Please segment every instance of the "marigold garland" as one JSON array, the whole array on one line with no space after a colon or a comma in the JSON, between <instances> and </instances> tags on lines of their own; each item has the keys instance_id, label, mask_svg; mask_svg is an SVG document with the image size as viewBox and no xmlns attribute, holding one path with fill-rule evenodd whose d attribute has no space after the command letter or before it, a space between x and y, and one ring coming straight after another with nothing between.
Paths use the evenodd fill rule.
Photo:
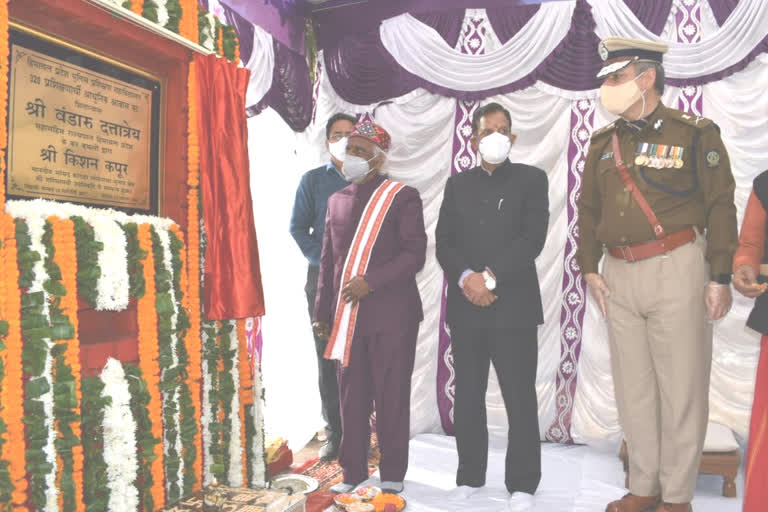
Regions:
<instances>
[{"instance_id":1,"label":"marigold garland","mask_svg":"<svg viewBox=\"0 0 768 512\"><path fill-rule=\"evenodd\" d=\"M238 369L240 385L239 394L239 417L241 425L240 433L241 437L243 486L248 488L248 463L247 450L246 427L246 409L251 402L250 397L252 397L252 383L249 359L248 354L245 321L244 319L237 319L237 326L238 352Z\"/></svg>"},{"instance_id":2,"label":"marigold garland","mask_svg":"<svg viewBox=\"0 0 768 512\"><path fill-rule=\"evenodd\" d=\"M7 145L7 128L6 124L7 118L8 94L8 77L7 73L8 67L9 50L8 27L9 23L8 4L8 0L0 0L0 69L6 70L0 74L0 212L5 212L5 178L6 164L5 153Z\"/></svg>"},{"instance_id":3,"label":"marigold garland","mask_svg":"<svg viewBox=\"0 0 768 512\"><path fill-rule=\"evenodd\" d=\"M181 0L180 2L182 13L179 29L179 34L183 37L193 42L198 42L198 23L197 19L198 13L198 0Z\"/></svg>"},{"instance_id":4,"label":"marigold garland","mask_svg":"<svg viewBox=\"0 0 768 512\"><path fill-rule=\"evenodd\" d=\"M190 8L189 25L189 40L193 41L193 42L197 41L199 31L198 22L199 24L197 7L199 3L198 0L189 0Z\"/></svg>"},{"instance_id":5,"label":"marigold garland","mask_svg":"<svg viewBox=\"0 0 768 512\"><path fill-rule=\"evenodd\" d=\"M22 340L20 315L21 307L21 295L18 284L17 249L15 235L15 222L9 214L0 213L0 241L2 242L0 262L2 266L2 290L0 304L0 318L8 322L8 332L5 338L5 350L0 351L0 360L3 364L5 374L0 391L0 417L6 425L6 431L0 434L4 442L0 454L0 459L7 461L10 478L13 488L11 499L15 512L25 512L27 499L26 461L23 410ZM3 0L0 4L5 11L6 4ZM7 10L3 19L7 20Z\"/></svg>"},{"instance_id":6,"label":"marigold garland","mask_svg":"<svg viewBox=\"0 0 768 512\"><path fill-rule=\"evenodd\" d=\"M189 388L194 409L195 423L198 427L194 437L194 445L196 456L194 461L195 491L201 487L203 476L202 470L203 464L202 433L200 426L202 410L201 398L202 359L202 342L200 336L200 317L199 300L196 308L192 308L190 298L193 293L189 285L187 252L189 247L186 252L183 248L179 252L181 267L179 274L180 281L179 285L182 292L182 308L186 310L190 325L187 329L184 342L186 347L189 363L187 367L187 384ZM179 226L174 224L170 229L180 242L184 244L184 236Z\"/></svg>"},{"instance_id":7,"label":"marigold garland","mask_svg":"<svg viewBox=\"0 0 768 512\"><path fill-rule=\"evenodd\" d=\"M137 14L141 16L143 12L143 5L144 1L142 0L132 0L130 3L130 10L136 14Z\"/></svg>"},{"instance_id":8,"label":"marigold garland","mask_svg":"<svg viewBox=\"0 0 768 512\"><path fill-rule=\"evenodd\" d=\"M76 400L72 409L75 418L80 418L80 405L82 401L81 388L81 377L80 354L78 331L77 274L77 259L76 244L73 221L69 219L55 221L51 219L53 226L53 241L55 249L54 262L60 267L62 283L67 292L62 298L60 305L63 314L67 317L74 330L74 336L67 340L62 340L67 346L64 356L66 364L70 367L75 383L75 396ZM75 512L84 512L83 491L83 448L80 442L81 436L81 423L76 419L71 422L71 429L78 442L72 449L73 467L72 477L75 491Z\"/></svg>"},{"instance_id":9,"label":"marigold garland","mask_svg":"<svg viewBox=\"0 0 768 512\"><path fill-rule=\"evenodd\" d=\"M201 401L202 357L203 346L201 335L200 273L199 182L200 152L198 130L198 79L195 60L191 60L188 72L188 148L188 208L187 227L188 235L186 255L182 250L183 265L186 269L185 283L182 287L187 304L190 326L187 332L186 345L190 360L188 373L190 390L195 404L196 424L201 425L202 407ZM201 489L203 478L203 463L202 434L199 430L194 439L198 456L195 462L196 490ZM176 227L175 233L183 241L180 230Z\"/></svg>"},{"instance_id":10,"label":"marigold garland","mask_svg":"<svg viewBox=\"0 0 768 512\"><path fill-rule=\"evenodd\" d=\"M224 50L223 37L224 37L222 24L220 22L217 17L215 24L215 50L217 55L224 57Z\"/></svg>"},{"instance_id":11,"label":"marigold garland","mask_svg":"<svg viewBox=\"0 0 768 512\"><path fill-rule=\"evenodd\" d=\"M188 162L188 168L187 185L191 188L195 188L199 186L199 176L200 154L198 126L199 126L198 111L198 79L196 62L192 60L189 65L187 85L188 103L188 124L187 128L188 138L187 156Z\"/></svg>"},{"instance_id":12,"label":"marigold garland","mask_svg":"<svg viewBox=\"0 0 768 512\"><path fill-rule=\"evenodd\" d=\"M150 402L147 407L152 425L152 436L163 440L162 403L159 387L160 379L160 370L158 362L157 329L157 313L155 305L155 278L154 261L150 228L150 224L143 224L138 227L138 235L139 247L146 252L146 256L143 267L145 286L144 296L138 300L137 308L139 329L138 330L138 343L139 361L143 376L147 383L150 397ZM153 480L152 495L155 508L160 509L165 507L164 472L164 457L162 443L154 446L155 459L152 463L151 473Z\"/></svg>"}]
</instances>

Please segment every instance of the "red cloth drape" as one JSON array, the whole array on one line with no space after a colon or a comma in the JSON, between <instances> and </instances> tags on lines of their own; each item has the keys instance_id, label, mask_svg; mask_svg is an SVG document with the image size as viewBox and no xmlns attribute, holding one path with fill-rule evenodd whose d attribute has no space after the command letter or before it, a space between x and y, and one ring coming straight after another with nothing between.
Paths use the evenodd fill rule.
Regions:
<instances>
[{"instance_id":1,"label":"red cloth drape","mask_svg":"<svg viewBox=\"0 0 768 512\"><path fill-rule=\"evenodd\" d=\"M262 316L265 310L250 186L245 97L250 72L216 56L196 56L199 84L200 184L202 192L202 210L207 239L205 258L204 309L206 318L218 320Z\"/></svg>"},{"instance_id":2,"label":"red cloth drape","mask_svg":"<svg viewBox=\"0 0 768 512\"><path fill-rule=\"evenodd\" d=\"M745 482L745 495L743 507L743 512L764 512L768 504L768 335L762 337L761 353L757 373L748 442Z\"/></svg>"}]
</instances>

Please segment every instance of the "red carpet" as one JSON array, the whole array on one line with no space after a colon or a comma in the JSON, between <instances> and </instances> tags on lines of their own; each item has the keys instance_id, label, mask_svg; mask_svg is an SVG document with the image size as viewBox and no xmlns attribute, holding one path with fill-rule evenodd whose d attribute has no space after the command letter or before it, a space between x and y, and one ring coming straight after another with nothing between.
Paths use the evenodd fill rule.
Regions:
<instances>
[{"instance_id":1,"label":"red carpet","mask_svg":"<svg viewBox=\"0 0 768 512\"><path fill-rule=\"evenodd\" d=\"M337 461L325 462L316 458L308 461L301 466L292 471L293 473L302 474L316 479L319 483L318 490L308 495L306 507L306 512L320 512L333 504L333 494L328 491L331 486L342 481L343 477L342 470ZM372 434L372 441L368 460L369 474L373 474L378 468L380 457L376 436Z\"/></svg>"}]
</instances>

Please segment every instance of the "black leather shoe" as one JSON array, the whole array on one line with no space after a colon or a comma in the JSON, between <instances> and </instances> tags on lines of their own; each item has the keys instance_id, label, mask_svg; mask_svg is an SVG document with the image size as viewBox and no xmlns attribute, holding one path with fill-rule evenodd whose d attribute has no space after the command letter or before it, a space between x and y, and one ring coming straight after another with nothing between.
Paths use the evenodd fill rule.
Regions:
<instances>
[{"instance_id":1,"label":"black leather shoe","mask_svg":"<svg viewBox=\"0 0 768 512\"><path fill-rule=\"evenodd\" d=\"M331 440L324 444L319 451L319 456L321 460L326 461L336 460L338 457L339 447L339 443Z\"/></svg>"}]
</instances>

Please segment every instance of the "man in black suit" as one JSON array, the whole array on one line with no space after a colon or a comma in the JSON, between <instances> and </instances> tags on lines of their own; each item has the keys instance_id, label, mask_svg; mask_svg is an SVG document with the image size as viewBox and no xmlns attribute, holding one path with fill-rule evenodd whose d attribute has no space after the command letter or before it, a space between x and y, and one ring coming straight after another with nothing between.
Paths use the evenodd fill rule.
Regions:
<instances>
[{"instance_id":1,"label":"man in black suit","mask_svg":"<svg viewBox=\"0 0 768 512\"><path fill-rule=\"evenodd\" d=\"M477 109L473 117L471 146L480 152L482 165L450 177L447 182L436 231L437 258L448 280L447 321L450 328L456 376L455 423L459 462L454 499L465 499L485 483L488 446L488 435L485 399L490 361L494 363L506 409L509 425L505 483L510 495L508 508L514 512L533 508L533 496L540 480L540 450L537 400L535 386L537 362L537 326L544 322L535 259L544 247L549 217L547 175L541 169L508 161L509 150L516 137L511 132L510 112L495 102Z\"/></svg>"}]
</instances>

